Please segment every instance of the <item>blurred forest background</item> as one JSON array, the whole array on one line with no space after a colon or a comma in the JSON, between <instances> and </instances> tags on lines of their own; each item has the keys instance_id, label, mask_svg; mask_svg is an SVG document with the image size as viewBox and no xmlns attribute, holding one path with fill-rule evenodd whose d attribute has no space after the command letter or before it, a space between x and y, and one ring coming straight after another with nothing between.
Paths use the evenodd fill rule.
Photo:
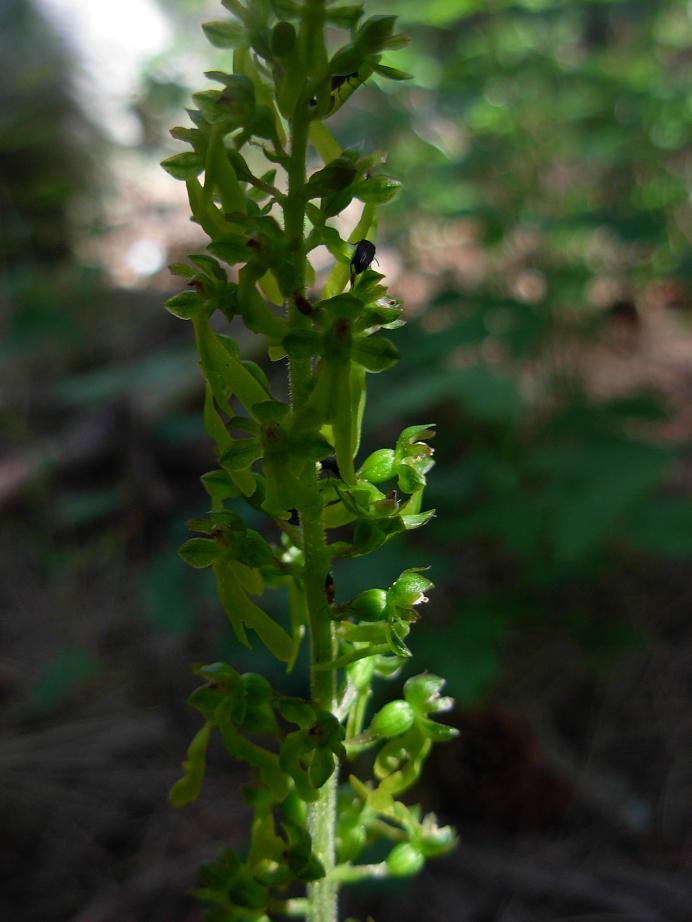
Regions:
<instances>
[{"instance_id":1,"label":"blurred forest background","mask_svg":"<svg viewBox=\"0 0 692 922\"><path fill-rule=\"evenodd\" d=\"M440 427L429 496L439 515L424 534L336 570L338 596L390 582L406 565L428 562L437 587L412 637L416 665L447 676L461 739L437 750L417 797L460 829L460 848L411 882L355 888L344 902L360 919L488 922L684 922L692 917L692 576L692 3L680 0L371 0L369 12L398 12L413 42L391 62L415 75L407 84L368 82L330 123L340 142L383 149L404 191L386 210L377 245L381 268L406 304L410 324L394 336L404 358L392 374L370 377L367 451L392 443L403 425L433 421ZM190 661L229 658L237 668L270 672L272 663L237 649L218 610L212 585L176 557L188 518L206 507L198 477L214 463L201 423L201 387L187 326L163 311L177 284L165 267L203 239L189 219L183 190L157 164L178 149L168 134L206 70L227 63L226 53L206 45L198 23L226 15L215 1L4 0L0 6L0 516L0 815L3 829L0 916L20 922L191 922L200 916L189 895L198 863L245 839L246 813L236 791L245 777L216 752L200 802L175 812L165 799L198 718L186 705ZM298 693L305 676L293 674L288 687Z\"/></svg>"}]
</instances>

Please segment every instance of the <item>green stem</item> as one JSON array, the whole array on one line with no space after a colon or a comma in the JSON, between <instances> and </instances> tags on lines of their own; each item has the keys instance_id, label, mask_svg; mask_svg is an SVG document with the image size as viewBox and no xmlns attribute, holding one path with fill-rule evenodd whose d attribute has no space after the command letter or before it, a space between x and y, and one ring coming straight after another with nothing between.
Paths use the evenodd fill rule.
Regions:
<instances>
[{"instance_id":1,"label":"green stem","mask_svg":"<svg viewBox=\"0 0 692 922\"><path fill-rule=\"evenodd\" d=\"M389 877L389 871L385 862L381 862L376 864L360 865L342 864L335 867L332 873L334 879L347 883L358 882L367 879L381 879Z\"/></svg>"},{"instance_id":2,"label":"green stem","mask_svg":"<svg viewBox=\"0 0 692 922\"><path fill-rule=\"evenodd\" d=\"M311 684L312 700L318 708L334 712L336 708L336 676L334 670L319 670L319 665L333 660L334 654L335 635L325 592L325 584L329 563L325 541L321 510L316 516L309 511L301 512L305 561L305 587L311 635ZM309 828L313 841L313 848L324 865L327 876L309 886L310 922L337 922L337 882L328 877L335 863L334 850L338 767L321 789L318 801L309 807ZM316 473L313 473L316 488Z\"/></svg>"},{"instance_id":3,"label":"green stem","mask_svg":"<svg viewBox=\"0 0 692 922\"><path fill-rule=\"evenodd\" d=\"M336 676L334 670L320 671L318 665L333 661L335 653L335 635L325 590L325 585L330 562L326 544L316 465L310 465L304 474L303 482L311 495L311 501L298 509L303 533L304 569L304 588L310 628L311 688L312 700L318 708L332 712L336 711ZM307 81L290 120L290 155L288 169L288 192L283 202L285 228L294 263L293 290L302 293L306 277L305 204L306 161L311 112L309 104L311 91ZM336 922L338 884L330 875L335 865L334 844L335 839L337 770L321 789L319 799L309 808L309 827L315 852L325 867L326 877L308 886L307 915L309 922ZM291 358L290 363L291 404L294 409L304 404L311 390L313 373L311 360ZM308 0L305 16L305 41L308 48L322 39L324 0ZM311 320L297 310L295 304L289 301L289 324L292 329L310 328Z\"/></svg>"}]
</instances>

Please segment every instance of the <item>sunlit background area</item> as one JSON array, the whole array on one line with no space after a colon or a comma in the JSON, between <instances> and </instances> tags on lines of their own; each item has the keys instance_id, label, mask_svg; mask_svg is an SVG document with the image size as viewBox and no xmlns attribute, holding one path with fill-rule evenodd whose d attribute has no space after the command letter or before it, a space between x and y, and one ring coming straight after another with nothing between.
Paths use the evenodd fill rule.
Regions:
<instances>
[{"instance_id":1,"label":"sunlit background area","mask_svg":"<svg viewBox=\"0 0 692 922\"><path fill-rule=\"evenodd\" d=\"M439 515L426 531L335 570L337 598L392 581L403 567L427 563L436 587L411 638L417 667L447 676L460 738L437 749L413 798L459 829L460 847L414 880L355 887L344 900L347 913L381 922L689 922L692 903L692 230L692 3L682 0L367 0L367 12L397 12L412 42L390 59L414 78L402 84L371 78L328 123L341 144L382 150L403 191L383 212L376 255L394 294L405 299L407 326L393 334L403 359L391 374L371 376L364 457L413 423L437 423L436 459L428 494ZM219 611L212 583L178 559L187 519L206 509L199 476L215 464L201 420L202 385L188 325L167 314L162 303L181 287L166 267L206 240L190 218L184 187L160 169L158 161L182 149L168 129L189 123L185 110L208 70L230 68L229 52L206 43L200 24L229 15L215 0L5 0L0 6L0 611L0 813L3 829L0 916L18 922L191 922L201 917L191 895L197 867L224 846L244 843L248 813L237 791L246 777L213 750L203 797L178 812L165 801L197 722L184 700L196 683L188 664L218 658L266 674L293 695L304 690L305 673L282 676L268 656L239 649ZM258 350L248 334L241 349L257 360ZM317 252L317 280L328 264Z\"/></svg>"}]
</instances>

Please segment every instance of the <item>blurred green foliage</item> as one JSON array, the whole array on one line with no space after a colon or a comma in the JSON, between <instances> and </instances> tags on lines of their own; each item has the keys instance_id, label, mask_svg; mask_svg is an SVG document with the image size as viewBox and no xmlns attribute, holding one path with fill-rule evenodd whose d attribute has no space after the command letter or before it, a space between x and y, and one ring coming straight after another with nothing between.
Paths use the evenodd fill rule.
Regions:
<instances>
[{"instance_id":1,"label":"blurred green foliage","mask_svg":"<svg viewBox=\"0 0 692 922\"><path fill-rule=\"evenodd\" d=\"M388 228L408 257L404 270L438 277L420 325L401 331L403 363L380 393L374 423L385 426L392 415L410 419L422 410L439 424L438 475L431 489L440 512L430 558L471 560L448 581L449 611L426 638L431 667L446 672L453 695L466 701L486 692L501 673L502 655L514 631L531 623L559 629L577 643L591 662L602 665L641 639L635 626L600 602L598 587L623 555L692 556L692 503L669 486L688 445L660 444L654 429L670 412L659 395L635 390L625 396L591 397L577 361L563 359L599 347L613 300L625 298L632 313L652 283L665 281L685 292L690 279L690 43L692 28L689 5L683 2L556 2L552 0L484 3L441 0L423 6L404 0L394 5L414 37L399 65L416 75L414 85L387 87L389 106L379 106L372 127L405 191L391 208ZM470 239L478 265L465 272L463 247ZM439 315L438 332L428 332L430 315Z\"/></svg>"}]
</instances>

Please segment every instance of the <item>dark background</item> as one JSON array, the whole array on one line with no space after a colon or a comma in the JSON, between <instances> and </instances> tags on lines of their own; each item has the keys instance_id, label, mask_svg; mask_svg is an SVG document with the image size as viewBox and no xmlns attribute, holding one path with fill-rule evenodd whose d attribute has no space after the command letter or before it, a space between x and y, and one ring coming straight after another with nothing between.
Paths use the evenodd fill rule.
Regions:
<instances>
[{"instance_id":1,"label":"dark background","mask_svg":"<svg viewBox=\"0 0 692 922\"><path fill-rule=\"evenodd\" d=\"M460 829L460 847L412 881L355 888L344 901L359 918L487 922L684 922L692 917L692 638L688 626L692 601L692 362L691 241L692 13L682 0L495 0L368 3L370 12L400 12L413 43L390 62L416 75L408 84L361 87L332 125L341 142L385 150L404 191L382 214L377 255L395 293L406 299L409 325L394 335L404 358L392 373L372 377L364 453L393 443L402 426L434 420L439 430L428 496L439 515L425 531L335 572L338 598L390 581L406 566L429 564L436 587L411 638L415 667L446 675L461 738L434 751L424 780L411 795ZM158 160L177 149L167 136L205 70L225 63L224 53L205 47L197 24L224 11L192 1L161 4L164 33L147 45L148 19L134 7L124 46L99 46L69 3L61 16L30 0L5 0L0 6L0 420L0 724L1 916L19 922L186 922L200 917L189 895L197 865L224 844L243 845L248 817L236 791L245 777L215 749L199 803L176 812L165 801L198 720L184 700L195 683L189 663L224 658L299 693L303 676L282 677L270 661L237 650L204 572L188 570L176 554L188 518L206 507L198 476L215 464L201 425L201 388L188 327L162 310L176 286L165 266L200 242L179 186L159 169ZM111 71L137 46L142 48L123 87Z\"/></svg>"}]
</instances>

